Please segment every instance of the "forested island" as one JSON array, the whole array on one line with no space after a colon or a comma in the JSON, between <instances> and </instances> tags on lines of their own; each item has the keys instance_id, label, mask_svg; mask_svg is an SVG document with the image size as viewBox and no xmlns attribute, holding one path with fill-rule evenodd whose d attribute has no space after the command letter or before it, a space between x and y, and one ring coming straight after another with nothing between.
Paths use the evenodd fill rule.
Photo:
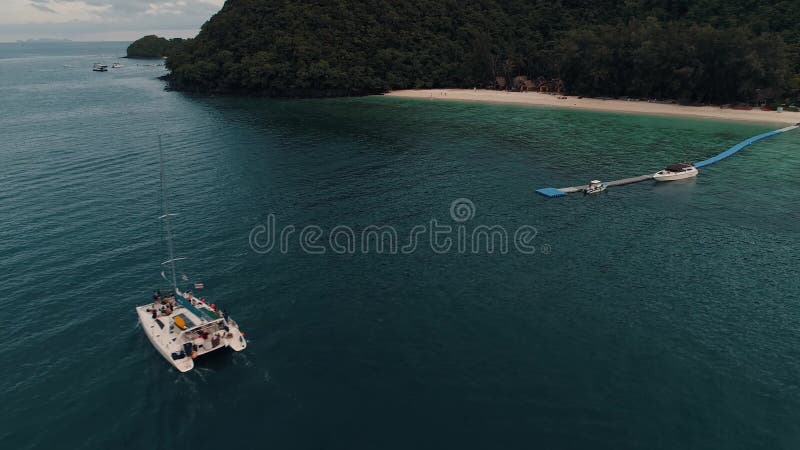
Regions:
<instances>
[{"instance_id":1,"label":"forested island","mask_svg":"<svg viewBox=\"0 0 800 450\"><path fill-rule=\"evenodd\" d=\"M329 0L228 0L220 11L205 24L197 37L165 49L171 74L167 79L173 89L198 92L297 97L360 95L412 88L472 87L522 89L545 79L553 88L573 95L673 99L689 103L767 102L780 103L800 93L800 10L792 0L635 0L621 1L535 0Z\"/></svg>"},{"instance_id":2,"label":"forested island","mask_svg":"<svg viewBox=\"0 0 800 450\"><path fill-rule=\"evenodd\" d=\"M169 39L152 35L148 35L132 43L127 49L127 58L162 58L167 56L177 50L177 47L183 43L183 39Z\"/></svg>"}]
</instances>

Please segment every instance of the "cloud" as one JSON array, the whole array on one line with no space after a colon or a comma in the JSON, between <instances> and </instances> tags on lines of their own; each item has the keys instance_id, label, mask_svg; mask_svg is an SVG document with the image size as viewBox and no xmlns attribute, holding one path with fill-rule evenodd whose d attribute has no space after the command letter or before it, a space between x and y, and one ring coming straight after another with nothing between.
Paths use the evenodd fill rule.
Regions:
<instances>
[{"instance_id":1,"label":"cloud","mask_svg":"<svg viewBox=\"0 0 800 450\"><path fill-rule=\"evenodd\" d=\"M160 4L152 3L148 4L148 10L144 13L149 15L170 14L182 14L183 10L187 5L186 1L180 0L174 2L170 1L164 2Z\"/></svg>"},{"instance_id":2,"label":"cloud","mask_svg":"<svg viewBox=\"0 0 800 450\"><path fill-rule=\"evenodd\" d=\"M119 32L142 32L162 30L181 30L181 34L185 34L187 30L196 30L221 8L226 0L0 0L3 4L3 13L0 17L0 39L5 40L51 37L75 38L97 30L111 30L117 37Z\"/></svg>"},{"instance_id":3,"label":"cloud","mask_svg":"<svg viewBox=\"0 0 800 450\"><path fill-rule=\"evenodd\" d=\"M52 13L56 14L56 11L43 4L35 2L31 2L31 6L40 11Z\"/></svg>"},{"instance_id":4,"label":"cloud","mask_svg":"<svg viewBox=\"0 0 800 450\"><path fill-rule=\"evenodd\" d=\"M168 13L166 14L184 13L215 12L224 4L224 0L29 0L32 6L43 5L52 9L52 4L82 4L90 7L101 8L105 10L107 15L113 17L127 17L139 14Z\"/></svg>"}]
</instances>

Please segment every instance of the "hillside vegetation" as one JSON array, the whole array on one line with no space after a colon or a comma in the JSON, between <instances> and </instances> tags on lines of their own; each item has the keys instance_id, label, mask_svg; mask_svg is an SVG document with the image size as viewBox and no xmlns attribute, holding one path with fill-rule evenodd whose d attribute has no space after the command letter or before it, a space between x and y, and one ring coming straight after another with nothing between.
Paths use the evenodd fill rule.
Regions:
<instances>
[{"instance_id":1,"label":"hillside vegetation","mask_svg":"<svg viewBox=\"0 0 800 450\"><path fill-rule=\"evenodd\" d=\"M283 96L359 95L403 88L478 87L513 86L515 77L561 79L568 94L679 99L686 102L712 103L769 101L781 102L800 91L800 14L795 1L761 0L605 0L591 1L565 0L228 0L220 12L204 25L198 36L169 51L170 82L175 89L204 92Z\"/></svg>"},{"instance_id":2,"label":"hillside vegetation","mask_svg":"<svg viewBox=\"0 0 800 450\"><path fill-rule=\"evenodd\" d=\"M127 49L127 58L161 58L166 56L172 52L175 48L183 43L183 39L173 39L169 40L165 38L152 35L148 35L132 43Z\"/></svg>"}]
</instances>

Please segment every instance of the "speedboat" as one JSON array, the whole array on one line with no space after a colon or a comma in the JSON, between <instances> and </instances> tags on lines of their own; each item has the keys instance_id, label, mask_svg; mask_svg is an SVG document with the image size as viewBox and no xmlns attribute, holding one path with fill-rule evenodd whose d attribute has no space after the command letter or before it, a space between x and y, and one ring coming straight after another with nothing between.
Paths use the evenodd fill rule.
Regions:
<instances>
[{"instance_id":1,"label":"speedboat","mask_svg":"<svg viewBox=\"0 0 800 450\"><path fill-rule=\"evenodd\" d=\"M681 163L668 166L664 169L654 174L653 177L656 181L671 181L691 178L697 176L699 172L694 165L687 163Z\"/></svg>"},{"instance_id":2,"label":"speedboat","mask_svg":"<svg viewBox=\"0 0 800 450\"><path fill-rule=\"evenodd\" d=\"M108 70L108 66L103 64L95 63L93 67L93 71L98 72L107 72Z\"/></svg>"},{"instance_id":3,"label":"speedboat","mask_svg":"<svg viewBox=\"0 0 800 450\"><path fill-rule=\"evenodd\" d=\"M171 274L171 287L162 297L160 289L153 294L152 302L135 308L143 330L151 343L162 356L180 372L186 372L194 368L195 358L216 350L227 347L237 352L244 350L247 345L244 333L224 309L192 294L192 287L196 290L206 287L200 282L190 283L185 292L178 289L176 274L176 262L184 258L174 258L170 219L173 215L168 211L162 149L161 154L161 177L163 209L164 213L161 217L165 223L167 248L169 259L161 264L169 266ZM184 274L180 279L188 283L190 279ZM167 276L162 271L161 276L167 281Z\"/></svg>"},{"instance_id":4,"label":"speedboat","mask_svg":"<svg viewBox=\"0 0 800 450\"><path fill-rule=\"evenodd\" d=\"M584 190L584 194L588 195L589 194L595 194L603 192L607 189L607 185L599 180L592 180L587 186Z\"/></svg>"},{"instance_id":5,"label":"speedboat","mask_svg":"<svg viewBox=\"0 0 800 450\"><path fill-rule=\"evenodd\" d=\"M116 69L123 68L124 66L123 64L119 63L113 63L111 67L112 69Z\"/></svg>"}]
</instances>

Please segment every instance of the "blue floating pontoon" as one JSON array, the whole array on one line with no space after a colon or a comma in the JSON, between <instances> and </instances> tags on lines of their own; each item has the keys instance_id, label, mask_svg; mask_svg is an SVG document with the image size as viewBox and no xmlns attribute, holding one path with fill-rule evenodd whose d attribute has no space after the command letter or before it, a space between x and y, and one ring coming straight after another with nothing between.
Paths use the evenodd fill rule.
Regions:
<instances>
[{"instance_id":1,"label":"blue floating pontoon","mask_svg":"<svg viewBox=\"0 0 800 450\"><path fill-rule=\"evenodd\" d=\"M537 189L536 192L540 194L549 198L557 197L566 196L566 193L556 188L548 187L549 188L545 188Z\"/></svg>"},{"instance_id":2,"label":"blue floating pontoon","mask_svg":"<svg viewBox=\"0 0 800 450\"><path fill-rule=\"evenodd\" d=\"M800 128L800 124L795 125L757 135L741 142L721 153L713 157L693 164L697 169L713 164L729 157L746 147L754 143L771 136L795 129ZM583 190L586 186L579 186L567 187L558 189L552 187L537 189L536 192L548 198L560 197L564 196L568 193L577 192ZM641 175L643 176L629 178L613 181L606 183L607 186L616 186L641 182L652 178L652 175Z\"/></svg>"}]
</instances>

